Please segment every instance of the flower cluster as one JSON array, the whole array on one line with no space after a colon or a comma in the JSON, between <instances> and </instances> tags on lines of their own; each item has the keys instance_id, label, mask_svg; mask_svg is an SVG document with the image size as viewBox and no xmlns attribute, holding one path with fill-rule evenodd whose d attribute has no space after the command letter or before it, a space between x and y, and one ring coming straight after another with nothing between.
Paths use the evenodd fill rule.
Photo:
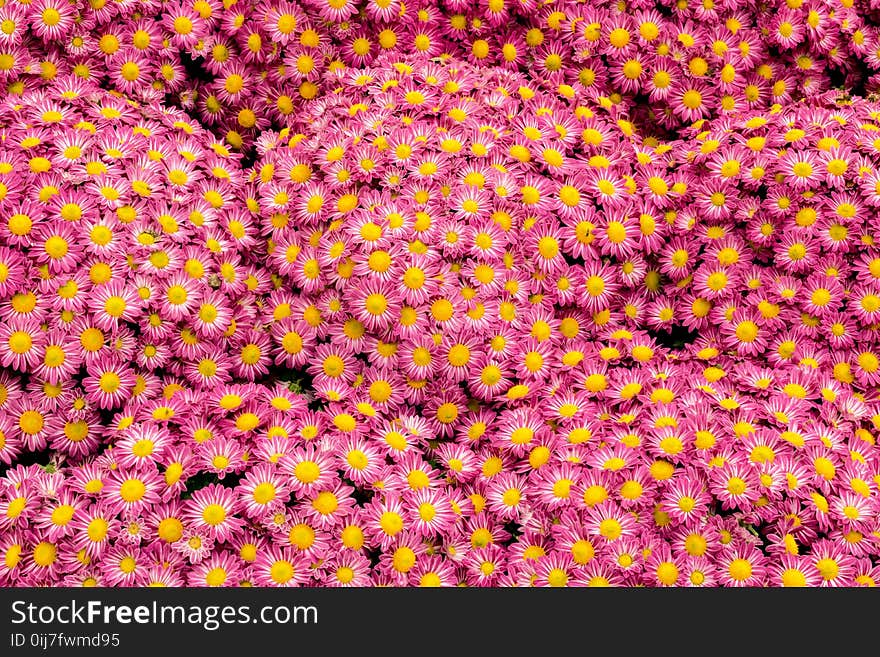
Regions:
<instances>
[{"instance_id":1,"label":"flower cluster","mask_svg":"<svg viewBox=\"0 0 880 657\"><path fill-rule=\"evenodd\" d=\"M642 139L625 115L593 106L582 97L543 89L517 73L396 60L341 75L335 92L302 117L308 132L266 137L256 182L262 217L297 217L272 237L268 262L290 287L310 296L321 315L283 320L295 333L290 364L309 363L314 393L330 405L352 405L379 434L400 415L399 403L420 406L441 465L457 488L466 484L469 464L490 511L494 479L501 487L496 514L524 530L534 521L551 536L572 501L588 512L573 521L587 528L595 506L618 522L633 518L637 545L664 542L681 574L692 556L672 542L675 531L703 527L717 515L756 529L765 543L814 517L816 536L789 537L785 570L810 561L834 534L840 555L876 557L878 464L874 434L880 421L873 391L878 363L874 318L865 313L877 293L880 252L872 246L875 227L865 216L876 190L878 107L825 95L806 105L698 122L677 141ZM738 579L722 568L722 553L780 555L743 530L734 550L722 550L694 580L736 584ZM831 520L831 508L859 499L861 526ZM684 329L696 339L683 350L670 351L662 335ZM655 571L634 569L624 583L663 583ZM784 581L833 582L805 566ZM300 203L286 208L272 202L278 193ZM770 582L769 570L746 581L750 585ZM664 495L686 497L678 510Z\"/></svg>"},{"instance_id":2,"label":"flower cluster","mask_svg":"<svg viewBox=\"0 0 880 657\"><path fill-rule=\"evenodd\" d=\"M0 8L0 81L15 94L67 73L143 100L163 100L191 110L203 125L212 127L236 148L247 148L266 127L282 128L296 123L297 107L331 91L322 76L328 72L373 65L384 55L418 54L425 58L460 58L482 68L499 68L529 73L553 85L572 86L596 98L634 110L643 123L672 131L698 118L728 115L820 94L834 84L874 90L880 68L880 24L873 17L873 4L864 0L842 2L791 0L764 2L599 2L519 0L416 0L304 0L300 2L213 0L162 2L135 0L125 2L41 0L33 2L12 0Z\"/></svg>"},{"instance_id":3,"label":"flower cluster","mask_svg":"<svg viewBox=\"0 0 880 657\"><path fill-rule=\"evenodd\" d=\"M828 89L835 83L868 90L874 34L867 9L795 2L740 6L713 4L470 2L254 3L65 3L37 0L0 10L0 193L0 585L215 586L855 586L880 581L880 339L880 223L880 105Z\"/></svg>"}]
</instances>

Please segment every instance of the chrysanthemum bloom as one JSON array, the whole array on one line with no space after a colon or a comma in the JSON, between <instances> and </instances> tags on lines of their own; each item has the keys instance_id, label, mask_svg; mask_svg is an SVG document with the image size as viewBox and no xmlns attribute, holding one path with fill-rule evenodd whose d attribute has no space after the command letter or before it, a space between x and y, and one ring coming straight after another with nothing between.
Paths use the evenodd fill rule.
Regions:
<instances>
[{"instance_id":1,"label":"chrysanthemum bloom","mask_svg":"<svg viewBox=\"0 0 880 657\"><path fill-rule=\"evenodd\" d=\"M251 470L241 482L238 488L244 504L243 511L247 516L256 517L263 516L266 512L284 504L289 494L277 471L267 465Z\"/></svg>"},{"instance_id":2,"label":"chrysanthemum bloom","mask_svg":"<svg viewBox=\"0 0 880 657\"><path fill-rule=\"evenodd\" d=\"M208 536L219 541L226 540L243 526L243 520L236 515L237 505L231 490L216 484L212 484L207 487L194 492L185 512L185 517L192 527L206 532Z\"/></svg>"},{"instance_id":3,"label":"chrysanthemum bloom","mask_svg":"<svg viewBox=\"0 0 880 657\"><path fill-rule=\"evenodd\" d=\"M779 562L772 567L769 574L771 585L785 587L817 587L821 583L820 575L809 565L804 557L786 554L782 556Z\"/></svg>"},{"instance_id":4,"label":"chrysanthemum bloom","mask_svg":"<svg viewBox=\"0 0 880 657\"><path fill-rule=\"evenodd\" d=\"M208 559L201 562L189 572L188 586L224 587L237 586L240 580L240 571L238 563L234 556L230 552L213 553Z\"/></svg>"},{"instance_id":5,"label":"chrysanthemum bloom","mask_svg":"<svg viewBox=\"0 0 880 657\"><path fill-rule=\"evenodd\" d=\"M832 587L841 586L850 586L854 573L855 559L844 552L842 548L825 539L818 541L811 546L811 565L818 572L822 579L820 586Z\"/></svg>"},{"instance_id":6,"label":"chrysanthemum bloom","mask_svg":"<svg viewBox=\"0 0 880 657\"><path fill-rule=\"evenodd\" d=\"M104 361L96 362L90 366L88 377L84 379L84 384L88 398L99 408L106 409L120 408L128 398L135 384L135 376L129 368L113 363L109 358Z\"/></svg>"},{"instance_id":7,"label":"chrysanthemum bloom","mask_svg":"<svg viewBox=\"0 0 880 657\"><path fill-rule=\"evenodd\" d=\"M300 586L311 579L308 562L304 556L298 555L290 548L279 548L271 547L261 552L254 565L255 584L262 586L274 586L279 587Z\"/></svg>"},{"instance_id":8,"label":"chrysanthemum bloom","mask_svg":"<svg viewBox=\"0 0 880 657\"><path fill-rule=\"evenodd\" d=\"M36 323L25 321L6 324L0 332L0 363L15 370L24 371L35 367L45 335Z\"/></svg>"},{"instance_id":9,"label":"chrysanthemum bloom","mask_svg":"<svg viewBox=\"0 0 880 657\"><path fill-rule=\"evenodd\" d=\"M163 428L147 424L133 425L126 430L124 438L118 442L116 450L118 454L119 464L123 467L138 469L143 468L149 469L155 462L160 462L172 439L170 433Z\"/></svg>"},{"instance_id":10,"label":"chrysanthemum bloom","mask_svg":"<svg viewBox=\"0 0 880 657\"><path fill-rule=\"evenodd\" d=\"M733 550L728 550L723 553L719 561L718 576L722 585L738 587L747 586L761 586L763 582L766 572L764 556L755 548L741 548Z\"/></svg>"},{"instance_id":11,"label":"chrysanthemum bloom","mask_svg":"<svg viewBox=\"0 0 880 657\"><path fill-rule=\"evenodd\" d=\"M337 481L335 484L324 489L313 491L310 497L303 501L303 511L309 515L320 528L329 528L341 524L351 512L354 505L354 499L350 497L351 488Z\"/></svg>"},{"instance_id":12,"label":"chrysanthemum bloom","mask_svg":"<svg viewBox=\"0 0 880 657\"><path fill-rule=\"evenodd\" d=\"M101 506L94 504L72 520L71 527L74 531L73 538L73 547L78 550L82 550L92 559L99 558L108 547L118 525L115 514Z\"/></svg>"},{"instance_id":13,"label":"chrysanthemum bloom","mask_svg":"<svg viewBox=\"0 0 880 657\"><path fill-rule=\"evenodd\" d=\"M214 540L204 532L200 530L194 530L188 529L183 532L181 539L175 542L172 546L172 550L176 553L180 554L192 564L197 564L210 556L214 547Z\"/></svg>"}]
</instances>

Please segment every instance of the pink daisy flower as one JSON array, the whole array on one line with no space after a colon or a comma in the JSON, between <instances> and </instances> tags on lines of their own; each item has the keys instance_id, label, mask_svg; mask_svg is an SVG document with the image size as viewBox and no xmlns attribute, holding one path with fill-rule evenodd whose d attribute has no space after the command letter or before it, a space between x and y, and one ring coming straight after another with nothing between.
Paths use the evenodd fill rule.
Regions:
<instances>
[{"instance_id":1,"label":"pink daisy flower","mask_svg":"<svg viewBox=\"0 0 880 657\"><path fill-rule=\"evenodd\" d=\"M83 381L87 397L91 401L100 409L112 409L121 407L128 399L135 384L135 376L132 370L120 364L113 363L108 356L102 359L87 365L88 376Z\"/></svg>"},{"instance_id":2,"label":"pink daisy flower","mask_svg":"<svg viewBox=\"0 0 880 657\"><path fill-rule=\"evenodd\" d=\"M194 529L205 532L208 537L218 541L224 541L242 528L243 522L236 514L238 509L232 489L216 484L211 484L194 492L191 499L186 502L184 516Z\"/></svg>"},{"instance_id":3,"label":"pink daisy flower","mask_svg":"<svg viewBox=\"0 0 880 657\"><path fill-rule=\"evenodd\" d=\"M0 364L25 373L38 364L46 337L37 322L33 320L19 320L6 323L0 328Z\"/></svg>"},{"instance_id":4,"label":"pink daisy flower","mask_svg":"<svg viewBox=\"0 0 880 657\"><path fill-rule=\"evenodd\" d=\"M268 464L261 464L250 470L240 482L238 488L239 495L242 505L242 512L249 517L258 517L264 515L269 510L285 502L290 493L277 471Z\"/></svg>"},{"instance_id":5,"label":"pink daisy flower","mask_svg":"<svg viewBox=\"0 0 880 657\"><path fill-rule=\"evenodd\" d=\"M309 567L309 561L302 555L298 554L291 548L268 547L259 554L253 568L254 583L259 586L289 587L294 586L300 586L308 582L312 577Z\"/></svg>"},{"instance_id":6,"label":"pink daisy flower","mask_svg":"<svg viewBox=\"0 0 880 657\"><path fill-rule=\"evenodd\" d=\"M57 41L73 26L76 16L73 8L69 5L58 0L38 0L33 6L30 16L31 28L37 36L47 42Z\"/></svg>"}]
</instances>

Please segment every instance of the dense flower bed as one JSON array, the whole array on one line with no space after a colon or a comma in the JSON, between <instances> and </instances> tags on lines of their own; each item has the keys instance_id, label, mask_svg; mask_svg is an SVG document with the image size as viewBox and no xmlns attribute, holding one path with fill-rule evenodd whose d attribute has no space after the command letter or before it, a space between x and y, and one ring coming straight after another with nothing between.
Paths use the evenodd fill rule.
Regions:
<instances>
[{"instance_id":1,"label":"dense flower bed","mask_svg":"<svg viewBox=\"0 0 880 657\"><path fill-rule=\"evenodd\" d=\"M880 105L852 94L872 92L878 33L866 3L674 4L446 2L215 3L64 3L42 0L0 8L0 267L0 585L99 585L842 586L874 584L880 576L879 450L880 258L874 209L880 206Z\"/></svg>"}]
</instances>

